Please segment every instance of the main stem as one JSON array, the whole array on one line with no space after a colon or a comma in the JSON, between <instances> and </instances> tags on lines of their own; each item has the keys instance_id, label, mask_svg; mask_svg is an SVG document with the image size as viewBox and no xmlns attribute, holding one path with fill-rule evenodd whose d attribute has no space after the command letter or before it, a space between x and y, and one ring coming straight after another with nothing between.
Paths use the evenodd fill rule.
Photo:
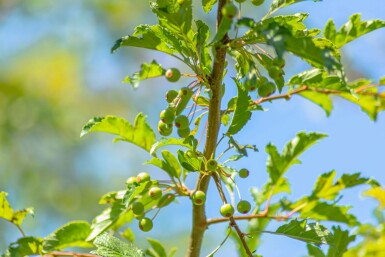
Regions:
<instances>
[{"instance_id":1,"label":"main stem","mask_svg":"<svg viewBox=\"0 0 385 257\"><path fill-rule=\"evenodd\" d=\"M210 99L208 117L208 123L206 135L206 140L204 150L204 156L207 160L212 158L215 154L216 147L220 125L220 117L222 89L222 82L225 65L226 49L223 44L227 39L227 34L222 40L222 42L217 45L214 50L214 60L213 69L209 79L209 84L212 95ZM199 257L201 251L201 247L205 230L207 229L207 224L205 210L205 205L193 205L192 230L191 232L190 243L185 257ZM207 191L210 180L210 176L206 176L200 173L195 190ZM222 19L222 15L221 11L227 0L218 0L217 23L217 29Z\"/></svg>"}]
</instances>

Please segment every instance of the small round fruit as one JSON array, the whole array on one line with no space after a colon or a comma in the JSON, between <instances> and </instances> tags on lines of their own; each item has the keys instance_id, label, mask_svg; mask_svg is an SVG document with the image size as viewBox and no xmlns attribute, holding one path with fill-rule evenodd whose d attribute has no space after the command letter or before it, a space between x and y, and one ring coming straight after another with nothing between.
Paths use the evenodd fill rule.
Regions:
<instances>
[{"instance_id":1,"label":"small round fruit","mask_svg":"<svg viewBox=\"0 0 385 257\"><path fill-rule=\"evenodd\" d=\"M149 179L151 179L149 174L145 172L142 172L138 174L137 177L137 182L139 183L141 183L146 182L151 180Z\"/></svg>"},{"instance_id":2,"label":"small round fruit","mask_svg":"<svg viewBox=\"0 0 385 257\"><path fill-rule=\"evenodd\" d=\"M180 137L183 138L187 138L190 134L190 130L188 126L186 129L182 129L178 128L177 132Z\"/></svg>"},{"instance_id":3,"label":"small round fruit","mask_svg":"<svg viewBox=\"0 0 385 257\"><path fill-rule=\"evenodd\" d=\"M237 209L239 213L245 214L249 212L251 208L251 204L247 201L245 200L241 200L237 205Z\"/></svg>"},{"instance_id":4,"label":"small round fruit","mask_svg":"<svg viewBox=\"0 0 385 257\"><path fill-rule=\"evenodd\" d=\"M273 59L273 65L275 65L281 68L283 68L285 65L285 60L281 58L277 58L279 57Z\"/></svg>"},{"instance_id":5,"label":"small round fruit","mask_svg":"<svg viewBox=\"0 0 385 257\"><path fill-rule=\"evenodd\" d=\"M196 205L203 205L205 202L206 198L206 194L202 191L198 190L199 191L195 191L192 196L193 203Z\"/></svg>"},{"instance_id":6,"label":"small round fruit","mask_svg":"<svg viewBox=\"0 0 385 257\"><path fill-rule=\"evenodd\" d=\"M164 123L161 119L158 124L158 132L163 136L169 136L172 132L173 128L172 125Z\"/></svg>"},{"instance_id":7,"label":"small round fruit","mask_svg":"<svg viewBox=\"0 0 385 257\"><path fill-rule=\"evenodd\" d=\"M153 227L153 223L152 220L146 217L142 218L139 222L139 227L142 231L146 232L150 231Z\"/></svg>"},{"instance_id":8,"label":"small round fruit","mask_svg":"<svg viewBox=\"0 0 385 257\"><path fill-rule=\"evenodd\" d=\"M161 111L160 116L161 121L162 121L167 124L170 124L174 121L175 117L175 109L170 107L166 109Z\"/></svg>"},{"instance_id":9,"label":"small round fruit","mask_svg":"<svg viewBox=\"0 0 385 257\"><path fill-rule=\"evenodd\" d=\"M162 196L162 190L158 187L153 187L149 190L149 194L152 200L157 200L161 198Z\"/></svg>"},{"instance_id":10,"label":"small round fruit","mask_svg":"<svg viewBox=\"0 0 385 257\"><path fill-rule=\"evenodd\" d=\"M185 129L189 127L189 121L187 117L188 116L183 115L179 115L178 118L177 116L174 123L177 128L181 129Z\"/></svg>"},{"instance_id":11,"label":"small round fruit","mask_svg":"<svg viewBox=\"0 0 385 257\"><path fill-rule=\"evenodd\" d=\"M196 153L192 150L190 150L190 149L186 151L185 154L187 157L194 158L196 157Z\"/></svg>"},{"instance_id":12,"label":"small round fruit","mask_svg":"<svg viewBox=\"0 0 385 257\"><path fill-rule=\"evenodd\" d=\"M242 178L247 178L249 175L249 170L245 168L241 168L243 169L239 170L239 176Z\"/></svg>"},{"instance_id":13,"label":"small round fruit","mask_svg":"<svg viewBox=\"0 0 385 257\"><path fill-rule=\"evenodd\" d=\"M251 1L253 5L258 6L262 5L264 2L264 0L253 0Z\"/></svg>"},{"instance_id":14,"label":"small round fruit","mask_svg":"<svg viewBox=\"0 0 385 257\"><path fill-rule=\"evenodd\" d=\"M168 81L172 82L176 82L180 79L181 75L180 71L177 69L175 68L171 68L169 69L165 72L165 76Z\"/></svg>"},{"instance_id":15,"label":"small round fruit","mask_svg":"<svg viewBox=\"0 0 385 257\"><path fill-rule=\"evenodd\" d=\"M206 164L206 170L213 171L215 171L217 169L218 165L217 161L215 159L211 159L207 161Z\"/></svg>"},{"instance_id":16,"label":"small round fruit","mask_svg":"<svg viewBox=\"0 0 385 257\"><path fill-rule=\"evenodd\" d=\"M259 78L258 76L258 80L260 84L264 84L268 82L268 78L264 76L260 76Z\"/></svg>"},{"instance_id":17,"label":"small round fruit","mask_svg":"<svg viewBox=\"0 0 385 257\"><path fill-rule=\"evenodd\" d=\"M275 85L273 83L269 82L267 83L266 83L262 85L258 88L258 95L261 97L266 97L272 94L273 92L274 94L275 89Z\"/></svg>"},{"instance_id":18,"label":"small round fruit","mask_svg":"<svg viewBox=\"0 0 385 257\"><path fill-rule=\"evenodd\" d=\"M257 88L256 80L251 79L246 81L245 82L245 89L250 92L252 92L256 90Z\"/></svg>"},{"instance_id":19,"label":"small round fruit","mask_svg":"<svg viewBox=\"0 0 385 257\"><path fill-rule=\"evenodd\" d=\"M174 90L171 90L167 91L167 92L165 97L167 102L170 103L178 96L178 91Z\"/></svg>"},{"instance_id":20,"label":"small round fruit","mask_svg":"<svg viewBox=\"0 0 385 257\"><path fill-rule=\"evenodd\" d=\"M221 12L222 10L222 15L230 19L232 19L237 13L237 8L234 4L230 3L228 3L222 8Z\"/></svg>"},{"instance_id":21,"label":"small round fruit","mask_svg":"<svg viewBox=\"0 0 385 257\"><path fill-rule=\"evenodd\" d=\"M142 215L144 212L144 205L140 202L134 202L132 205L132 210L135 216L136 215Z\"/></svg>"},{"instance_id":22,"label":"small round fruit","mask_svg":"<svg viewBox=\"0 0 385 257\"><path fill-rule=\"evenodd\" d=\"M282 76L282 71L280 67L273 65L275 66L271 66L268 71L270 77L274 79L278 78Z\"/></svg>"},{"instance_id":23,"label":"small round fruit","mask_svg":"<svg viewBox=\"0 0 385 257\"><path fill-rule=\"evenodd\" d=\"M126 181L127 186L128 185L132 185L137 182L137 178L135 176L131 176L133 177L129 177Z\"/></svg>"},{"instance_id":24,"label":"small round fruit","mask_svg":"<svg viewBox=\"0 0 385 257\"><path fill-rule=\"evenodd\" d=\"M190 96L191 96L193 92L192 91L189 87L182 87L179 91L178 95L181 97Z\"/></svg>"},{"instance_id":25,"label":"small round fruit","mask_svg":"<svg viewBox=\"0 0 385 257\"><path fill-rule=\"evenodd\" d=\"M234 208L231 204L227 203L227 204L222 205L220 209L220 214L224 217L231 217L234 213Z\"/></svg>"}]
</instances>

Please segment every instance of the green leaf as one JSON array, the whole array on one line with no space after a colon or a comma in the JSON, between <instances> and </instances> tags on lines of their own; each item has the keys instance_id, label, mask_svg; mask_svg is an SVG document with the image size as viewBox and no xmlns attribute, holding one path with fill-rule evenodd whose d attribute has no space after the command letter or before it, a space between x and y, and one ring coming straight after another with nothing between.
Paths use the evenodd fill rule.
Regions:
<instances>
[{"instance_id":1,"label":"green leaf","mask_svg":"<svg viewBox=\"0 0 385 257\"><path fill-rule=\"evenodd\" d=\"M385 189L381 187L376 187L365 191L363 194L365 196L369 196L375 199L379 202L380 208L384 209L385 207Z\"/></svg>"},{"instance_id":2,"label":"green leaf","mask_svg":"<svg viewBox=\"0 0 385 257\"><path fill-rule=\"evenodd\" d=\"M178 159L183 168L187 169L189 171L198 171L200 170L202 166L202 162L200 159L186 155L184 151L178 150Z\"/></svg>"},{"instance_id":3,"label":"green leaf","mask_svg":"<svg viewBox=\"0 0 385 257\"><path fill-rule=\"evenodd\" d=\"M307 1L305 0L274 0L271 5L270 8L269 13L267 14L271 14L282 8L283 8L292 4L304 1ZM312 0L315 2L321 1L319 0Z\"/></svg>"},{"instance_id":4,"label":"green leaf","mask_svg":"<svg viewBox=\"0 0 385 257\"><path fill-rule=\"evenodd\" d=\"M42 245L43 241L41 238L33 237L29 237L24 237L20 238L15 242L10 244L9 247L6 252L5 256L8 257L22 257L39 254L40 256L42 253Z\"/></svg>"},{"instance_id":5,"label":"green leaf","mask_svg":"<svg viewBox=\"0 0 385 257\"><path fill-rule=\"evenodd\" d=\"M347 250L350 243L355 241L356 237L355 235L349 235L349 231L347 230L342 230L339 226L335 227L333 225L332 229L333 231L333 243L330 247L329 249L326 257L342 257L343 255Z\"/></svg>"},{"instance_id":6,"label":"green leaf","mask_svg":"<svg viewBox=\"0 0 385 257\"><path fill-rule=\"evenodd\" d=\"M226 133L228 135L234 135L237 133L244 127L251 117L251 111L249 111L249 103L251 99L247 92L242 86L239 82L234 79L235 82L237 86L238 92L238 93L235 110L228 130Z\"/></svg>"},{"instance_id":7,"label":"green leaf","mask_svg":"<svg viewBox=\"0 0 385 257\"><path fill-rule=\"evenodd\" d=\"M317 220L333 221L336 222L344 223L350 226L354 226L359 224L356 217L352 214L348 214L348 211L352 208L349 206L339 206L335 204L330 204L325 202L313 201L308 203L305 207L301 209L300 214L300 218L307 218Z\"/></svg>"},{"instance_id":8,"label":"green leaf","mask_svg":"<svg viewBox=\"0 0 385 257\"><path fill-rule=\"evenodd\" d=\"M156 141L155 133L151 128L146 121L146 117L140 112L136 117L134 125L131 124L125 119L113 116L100 117L96 117L90 120L82 129L81 136L83 136L92 132L104 132L120 136L113 141L126 141L134 144L142 148L147 151L150 151L152 146Z\"/></svg>"},{"instance_id":9,"label":"green leaf","mask_svg":"<svg viewBox=\"0 0 385 257\"><path fill-rule=\"evenodd\" d=\"M211 10L213 6L217 1L218 0L202 0L202 4L203 10L207 13L209 13Z\"/></svg>"},{"instance_id":10,"label":"green leaf","mask_svg":"<svg viewBox=\"0 0 385 257\"><path fill-rule=\"evenodd\" d=\"M141 65L141 67L140 71L136 72L132 75L131 76L127 76L124 80L124 82L129 83L135 88L137 88L139 84L139 82L146 79L158 77L164 75L165 71L162 67L162 66L158 64L154 59L150 64L145 63Z\"/></svg>"},{"instance_id":11,"label":"green leaf","mask_svg":"<svg viewBox=\"0 0 385 257\"><path fill-rule=\"evenodd\" d=\"M104 233L96 238L94 241L94 245L96 246L97 250L91 252L91 253L107 257L145 257L144 251L138 248L134 244L124 242L119 239L108 234Z\"/></svg>"},{"instance_id":12,"label":"green leaf","mask_svg":"<svg viewBox=\"0 0 385 257\"><path fill-rule=\"evenodd\" d=\"M267 232L269 233L281 235L289 237L294 239L303 241L308 243L317 245L326 244L333 244L333 237L330 231L326 228L318 223L319 222L313 223L309 223L305 220L300 221L298 220L293 220L289 223L279 227L275 232Z\"/></svg>"},{"instance_id":13,"label":"green leaf","mask_svg":"<svg viewBox=\"0 0 385 257\"><path fill-rule=\"evenodd\" d=\"M229 18L225 17L223 17L219 26L216 34L214 38L210 44L208 45L212 45L218 42L223 39L223 38L226 34L231 28L233 20Z\"/></svg>"},{"instance_id":14,"label":"green leaf","mask_svg":"<svg viewBox=\"0 0 385 257\"><path fill-rule=\"evenodd\" d=\"M34 214L33 208L28 208L21 210L14 211L8 201L6 197L7 193L1 190L0 195L0 218L4 219L16 225L16 226L20 226L22 223L27 214L29 214L33 216Z\"/></svg>"},{"instance_id":15,"label":"green leaf","mask_svg":"<svg viewBox=\"0 0 385 257\"><path fill-rule=\"evenodd\" d=\"M152 10L159 20L159 24L164 27L175 33L187 36L191 30L192 22L192 0L184 0L184 2L181 6L176 0L166 1L162 0L158 0L155 2L150 2Z\"/></svg>"},{"instance_id":16,"label":"green leaf","mask_svg":"<svg viewBox=\"0 0 385 257\"><path fill-rule=\"evenodd\" d=\"M309 244L307 246L309 257L326 257L325 255L319 247Z\"/></svg>"},{"instance_id":17,"label":"green leaf","mask_svg":"<svg viewBox=\"0 0 385 257\"><path fill-rule=\"evenodd\" d=\"M348 22L341 26L337 32L334 24L332 20L329 20L325 28L324 36L332 42L338 48L340 48L346 44L360 37L377 29L385 27L385 21L381 20L377 20L361 21L361 14L355 14L350 17Z\"/></svg>"},{"instance_id":18,"label":"green leaf","mask_svg":"<svg viewBox=\"0 0 385 257\"><path fill-rule=\"evenodd\" d=\"M165 171L170 177L171 178L176 178L176 174L175 173L165 161L160 159L156 157L154 157L151 159L146 161L144 164L150 164L155 166Z\"/></svg>"},{"instance_id":19,"label":"green leaf","mask_svg":"<svg viewBox=\"0 0 385 257\"><path fill-rule=\"evenodd\" d=\"M196 38L195 42L196 42L195 48L197 49L199 57L201 67L204 69L204 73L207 75L211 73L212 67L212 59L210 53L210 49L207 45L210 34L210 32L209 28L203 21L199 20L195 21L197 29Z\"/></svg>"},{"instance_id":20,"label":"green leaf","mask_svg":"<svg viewBox=\"0 0 385 257\"><path fill-rule=\"evenodd\" d=\"M153 249L157 254L157 257L167 257L166 251L161 243L157 240L149 238L147 238L147 240L151 245Z\"/></svg>"},{"instance_id":21,"label":"green leaf","mask_svg":"<svg viewBox=\"0 0 385 257\"><path fill-rule=\"evenodd\" d=\"M173 145L176 145L185 147L189 149L193 149L193 148L196 144L193 139L192 139L189 137L185 139L175 138L163 138L152 145L151 150L150 148L150 153L152 156L156 156L156 151L160 148Z\"/></svg>"},{"instance_id":22,"label":"green leaf","mask_svg":"<svg viewBox=\"0 0 385 257\"><path fill-rule=\"evenodd\" d=\"M115 52L116 50L122 46L127 46L143 48L155 50L163 52L172 55L177 52L177 50L168 37L165 31L161 26L157 25L152 26L146 25L141 25L136 27L134 32L132 36L125 36L117 40L111 50L111 52Z\"/></svg>"},{"instance_id":23,"label":"green leaf","mask_svg":"<svg viewBox=\"0 0 385 257\"><path fill-rule=\"evenodd\" d=\"M113 225L118 220L120 216L126 213L127 211L126 207L120 202L116 202L112 204L112 206L104 210L100 215L96 216L92 223L91 228L91 232L87 238L86 241L91 241L101 234Z\"/></svg>"},{"instance_id":24,"label":"green leaf","mask_svg":"<svg viewBox=\"0 0 385 257\"><path fill-rule=\"evenodd\" d=\"M330 172L325 173L318 177L317 181L313 190L311 197L321 198L327 200L334 200L338 195L341 190L359 185L369 184L373 187L380 185L377 181L369 178L361 177L361 173L347 174L343 174L341 178L340 178L333 184L336 173L334 170Z\"/></svg>"},{"instance_id":25,"label":"green leaf","mask_svg":"<svg viewBox=\"0 0 385 257\"><path fill-rule=\"evenodd\" d=\"M146 192L153 186L153 182L151 181L147 181L138 185L139 186L131 185L129 186L127 191L123 198L123 202L127 208L134 202L136 197L140 195L142 195Z\"/></svg>"},{"instance_id":26,"label":"green leaf","mask_svg":"<svg viewBox=\"0 0 385 257\"><path fill-rule=\"evenodd\" d=\"M121 235L122 235L122 237L131 242L134 242L135 238L135 234L134 233L130 227L127 227Z\"/></svg>"},{"instance_id":27,"label":"green leaf","mask_svg":"<svg viewBox=\"0 0 385 257\"><path fill-rule=\"evenodd\" d=\"M301 154L312 145L316 143L320 139L326 137L326 135L317 133L311 133L299 132L297 136L286 145L283 150L281 156L278 152L275 146L271 144L266 146L266 151L269 155L267 162L267 169L271 179L274 184L279 180L288 169L291 165L300 163L298 159L299 155Z\"/></svg>"},{"instance_id":28,"label":"green leaf","mask_svg":"<svg viewBox=\"0 0 385 257\"><path fill-rule=\"evenodd\" d=\"M329 116L333 108L333 105L332 100L331 100L329 95L311 91L305 91L300 93L300 95L306 99L316 104L322 108L326 113L327 116Z\"/></svg>"},{"instance_id":29,"label":"green leaf","mask_svg":"<svg viewBox=\"0 0 385 257\"><path fill-rule=\"evenodd\" d=\"M48 236L44 238L43 247L43 251L46 253L56 250L59 250L70 247L82 247L89 248L93 247L93 244L89 242L86 242L86 240L91 231L90 225L85 221L73 221L64 225Z\"/></svg>"},{"instance_id":30,"label":"green leaf","mask_svg":"<svg viewBox=\"0 0 385 257\"><path fill-rule=\"evenodd\" d=\"M175 177L180 178L182 171L179 163L177 158L170 152L167 150L163 150L162 153L162 155L165 161L168 166L171 173L174 174Z\"/></svg>"}]
</instances>

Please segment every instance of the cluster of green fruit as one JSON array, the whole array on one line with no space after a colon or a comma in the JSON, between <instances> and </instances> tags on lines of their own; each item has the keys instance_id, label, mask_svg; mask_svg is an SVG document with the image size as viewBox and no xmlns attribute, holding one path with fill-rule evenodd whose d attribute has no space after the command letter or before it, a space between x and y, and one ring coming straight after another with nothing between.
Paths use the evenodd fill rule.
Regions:
<instances>
[{"instance_id":1,"label":"cluster of green fruit","mask_svg":"<svg viewBox=\"0 0 385 257\"><path fill-rule=\"evenodd\" d=\"M230 19L234 18L234 17L237 13L237 8L233 3L229 2L223 7L221 11L223 16ZM264 2L264 0L251 0L251 3L256 6L259 6L263 4ZM243 3L247 0L234 0L239 3Z\"/></svg>"},{"instance_id":2,"label":"cluster of green fruit","mask_svg":"<svg viewBox=\"0 0 385 257\"><path fill-rule=\"evenodd\" d=\"M169 104L167 108L161 111L160 116L160 120L158 124L158 132L163 136L169 136L173 130L173 126L177 127L177 131L178 135L182 138L187 138L190 134L189 121L187 116L181 114L187 105L193 95L193 91L188 87L182 87L179 92L175 90L171 90L167 91L165 98ZM177 69L173 68L166 71L165 75L168 80L174 82L178 80L180 76L180 73Z\"/></svg>"},{"instance_id":3,"label":"cluster of green fruit","mask_svg":"<svg viewBox=\"0 0 385 257\"><path fill-rule=\"evenodd\" d=\"M167 205L172 202L175 198L175 194L169 194L163 195L163 191L158 185L158 181L151 179L149 174L145 172L140 172L136 177L134 176L127 179L126 183L128 187L136 187L142 184L146 183L145 189L147 189L147 184L150 187L142 193L144 193L141 198L136 198L134 202L130 206L135 218L139 221L139 227L142 231L146 232L150 231L153 227L153 220L145 216L146 212L146 204L143 199L148 199L148 204L156 200L156 207L161 208Z\"/></svg>"}]
</instances>

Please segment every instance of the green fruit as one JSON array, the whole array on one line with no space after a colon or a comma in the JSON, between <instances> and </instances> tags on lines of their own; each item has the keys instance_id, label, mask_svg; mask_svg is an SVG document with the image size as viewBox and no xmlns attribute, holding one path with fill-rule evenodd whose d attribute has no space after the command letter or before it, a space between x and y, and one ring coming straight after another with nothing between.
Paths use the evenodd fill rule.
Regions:
<instances>
[{"instance_id":1,"label":"green fruit","mask_svg":"<svg viewBox=\"0 0 385 257\"><path fill-rule=\"evenodd\" d=\"M206 194L202 191L198 190L199 191L195 191L192 196L193 203L196 205L203 205L205 202L206 198Z\"/></svg>"},{"instance_id":2,"label":"green fruit","mask_svg":"<svg viewBox=\"0 0 385 257\"><path fill-rule=\"evenodd\" d=\"M192 150L187 150L185 153L186 156L190 158L195 158L196 157L196 153Z\"/></svg>"},{"instance_id":3,"label":"green fruit","mask_svg":"<svg viewBox=\"0 0 385 257\"><path fill-rule=\"evenodd\" d=\"M268 72L270 77L274 79L276 79L282 76L282 69L279 67L274 65L274 66L269 67Z\"/></svg>"},{"instance_id":4,"label":"green fruit","mask_svg":"<svg viewBox=\"0 0 385 257\"><path fill-rule=\"evenodd\" d=\"M145 182L150 181L150 176L149 174L145 172L142 172L138 174L137 177L137 181L138 183L142 183Z\"/></svg>"},{"instance_id":5,"label":"green fruit","mask_svg":"<svg viewBox=\"0 0 385 257\"><path fill-rule=\"evenodd\" d=\"M267 83L268 82L268 78L264 76L260 76L259 78L258 76L258 83L262 85L263 84Z\"/></svg>"},{"instance_id":6,"label":"green fruit","mask_svg":"<svg viewBox=\"0 0 385 257\"><path fill-rule=\"evenodd\" d=\"M142 231L146 232L150 231L153 227L153 223L152 220L146 217L144 218L142 218L139 222L139 227Z\"/></svg>"},{"instance_id":7,"label":"green fruit","mask_svg":"<svg viewBox=\"0 0 385 257\"><path fill-rule=\"evenodd\" d=\"M161 121L162 121L167 124L171 124L174 121L175 117L175 109L171 107L169 107L166 109L161 111L160 116Z\"/></svg>"},{"instance_id":8,"label":"green fruit","mask_svg":"<svg viewBox=\"0 0 385 257\"><path fill-rule=\"evenodd\" d=\"M181 129L179 127L177 131L178 135L182 138L187 138L190 134L190 129L188 126L186 129Z\"/></svg>"},{"instance_id":9,"label":"green fruit","mask_svg":"<svg viewBox=\"0 0 385 257\"><path fill-rule=\"evenodd\" d=\"M165 97L167 102L170 103L178 96L178 92L175 90L171 90L167 91L167 92Z\"/></svg>"},{"instance_id":10,"label":"green fruit","mask_svg":"<svg viewBox=\"0 0 385 257\"><path fill-rule=\"evenodd\" d=\"M253 5L259 6L263 4L264 2L264 0L253 0L251 1Z\"/></svg>"},{"instance_id":11,"label":"green fruit","mask_svg":"<svg viewBox=\"0 0 385 257\"><path fill-rule=\"evenodd\" d=\"M268 83L262 84L258 89L258 95L261 97L266 97L272 94L273 92L274 94L275 89L275 85L273 83L269 82Z\"/></svg>"},{"instance_id":12,"label":"green fruit","mask_svg":"<svg viewBox=\"0 0 385 257\"><path fill-rule=\"evenodd\" d=\"M222 205L220 209L220 214L224 217L231 217L234 213L234 208L231 204L227 203L227 204Z\"/></svg>"},{"instance_id":13,"label":"green fruit","mask_svg":"<svg viewBox=\"0 0 385 257\"><path fill-rule=\"evenodd\" d=\"M207 161L206 164L206 170L213 171L215 171L217 169L218 165L217 161L215 159L211 159Z\"/></svg>"},{"instance_id":14,"label":"green fruit","mask_svg":"<svg viewBox=\"0 0 385 257\"><path fill-rule=\"evenodd\" d=\"M237 14L237 7L233 4L231 3L227 3L222 9L222 14L223 16L228 18L231 19Z\"/></svg>"},{"instance_id":15,"label":"green fruit","mask_svg":"<svg viewBox=\"0 0 385 257\"><path fill-rule=\"evenodd\" d=\"M245 168L241 168L243 169L239 170L239 176L242 178L247 178L249 175L249 170Z\"/></svg>"},{"instance_id":16,"label":"green fruit","mask_svg":"<svg viewBox=\"0 0 385 257\"><path fill-rule=\"evenodd\" d=\"M257 88L257 81L255 77L252 77L254 78L245 81L244 86L245 84L245 89L250 92L252 92L256 90Z\"/></svg>"},{"instance_id":17,"label":"green fruit","mask_svg":"<svg viewBox=\"0 0 385 257\"><path fill-rule=\"evenodd\" d=\"M237 205L237 209L239 213L245 214L249 212L251 208L251 204L247 201L245 200L241 200Z\"/></svg>"},{"instance_id":18,"label":"green fruit","mask_svg":"<svg viewBox=\"0 0 385 257\"><path fill-rule=\"evenodd\" d=\"M149 190L149 194L151 198L151 199L156 200L160 199L162 196L162 190L158 187L153 187Z\"/></svg>"},{"instance_id":19,"label":"green fruit","mask_svg":"<svg viewBox=\"0 0 385 257\"><path fill-rule=\"evenodd\" d=\"M181 76L181 74L179 70L175 68L170 68L172 69L168 69L165 73L165 76L167 80L171 82L175 82L179 80Z\"/></svg>"},{"instance_id":20,"label":"green fruit","mask_svg":"<svg viewBox=\"0 0 385 257\"><path fill-rule=\"evenodd\" d=\"M144 212L144 205L140 202L134 202L132 205L132 210L135 215L142 215Z\"/></svg>"},{"instance_id":21,"label":"green fruit","mask_svg":"<svg viewBox=\"0 0 385 257\"><path fill-rule=\"evenodd\" d=\"M137 178L135 176L131 176L133 177L129 177L126 181L127 186L128 185L132 185L137 182Z\"/></svg>"},{"instance_id":22,"label":"green fruit","mask_svg":"<svg viewBox=\"0 0 385 257\"><path fill-rule=\"evenodd\" d=\"M283 68L285 65L285 60L281 58L276 57L278 58L274 58L273 61L273 65L277 66L281 68Z\"/></svg>"},{"instance_id":23,"label":"green fruit","mask_svg":"<svg viewBox=\"0 0 385 257\"><path fill-rule=\"evenodd\" d=\"M158 123L158 132L163 136L168 136L172 133L173 127L172 125L164 123L161 119Z\"/></svg>"},{"instance_id":24,"label":"green fruit","mask_svg":"<svg viewBox=\"0 0 385 257\"><path fill-rule=\"evenodd\" d=\"M191 98L193 94L193 92L190 88L186 87L182 87L179 91L178 95L179 97L174 100L174 102L176 106L176 115L179 115L184 110Z\"/></svg>"},{"instance_id":25,"label":"green fruit","mask_svg":"<svg viewBox=\"0 0 385 257\"><path fill-rule=\"evenodd\" d=\"M174 123L177 128L181 129L185 129L189 127L189 121L187 117L188 116L182 115L181 115L177 117L176 118Z\"/></svg>"}]
</instances>

